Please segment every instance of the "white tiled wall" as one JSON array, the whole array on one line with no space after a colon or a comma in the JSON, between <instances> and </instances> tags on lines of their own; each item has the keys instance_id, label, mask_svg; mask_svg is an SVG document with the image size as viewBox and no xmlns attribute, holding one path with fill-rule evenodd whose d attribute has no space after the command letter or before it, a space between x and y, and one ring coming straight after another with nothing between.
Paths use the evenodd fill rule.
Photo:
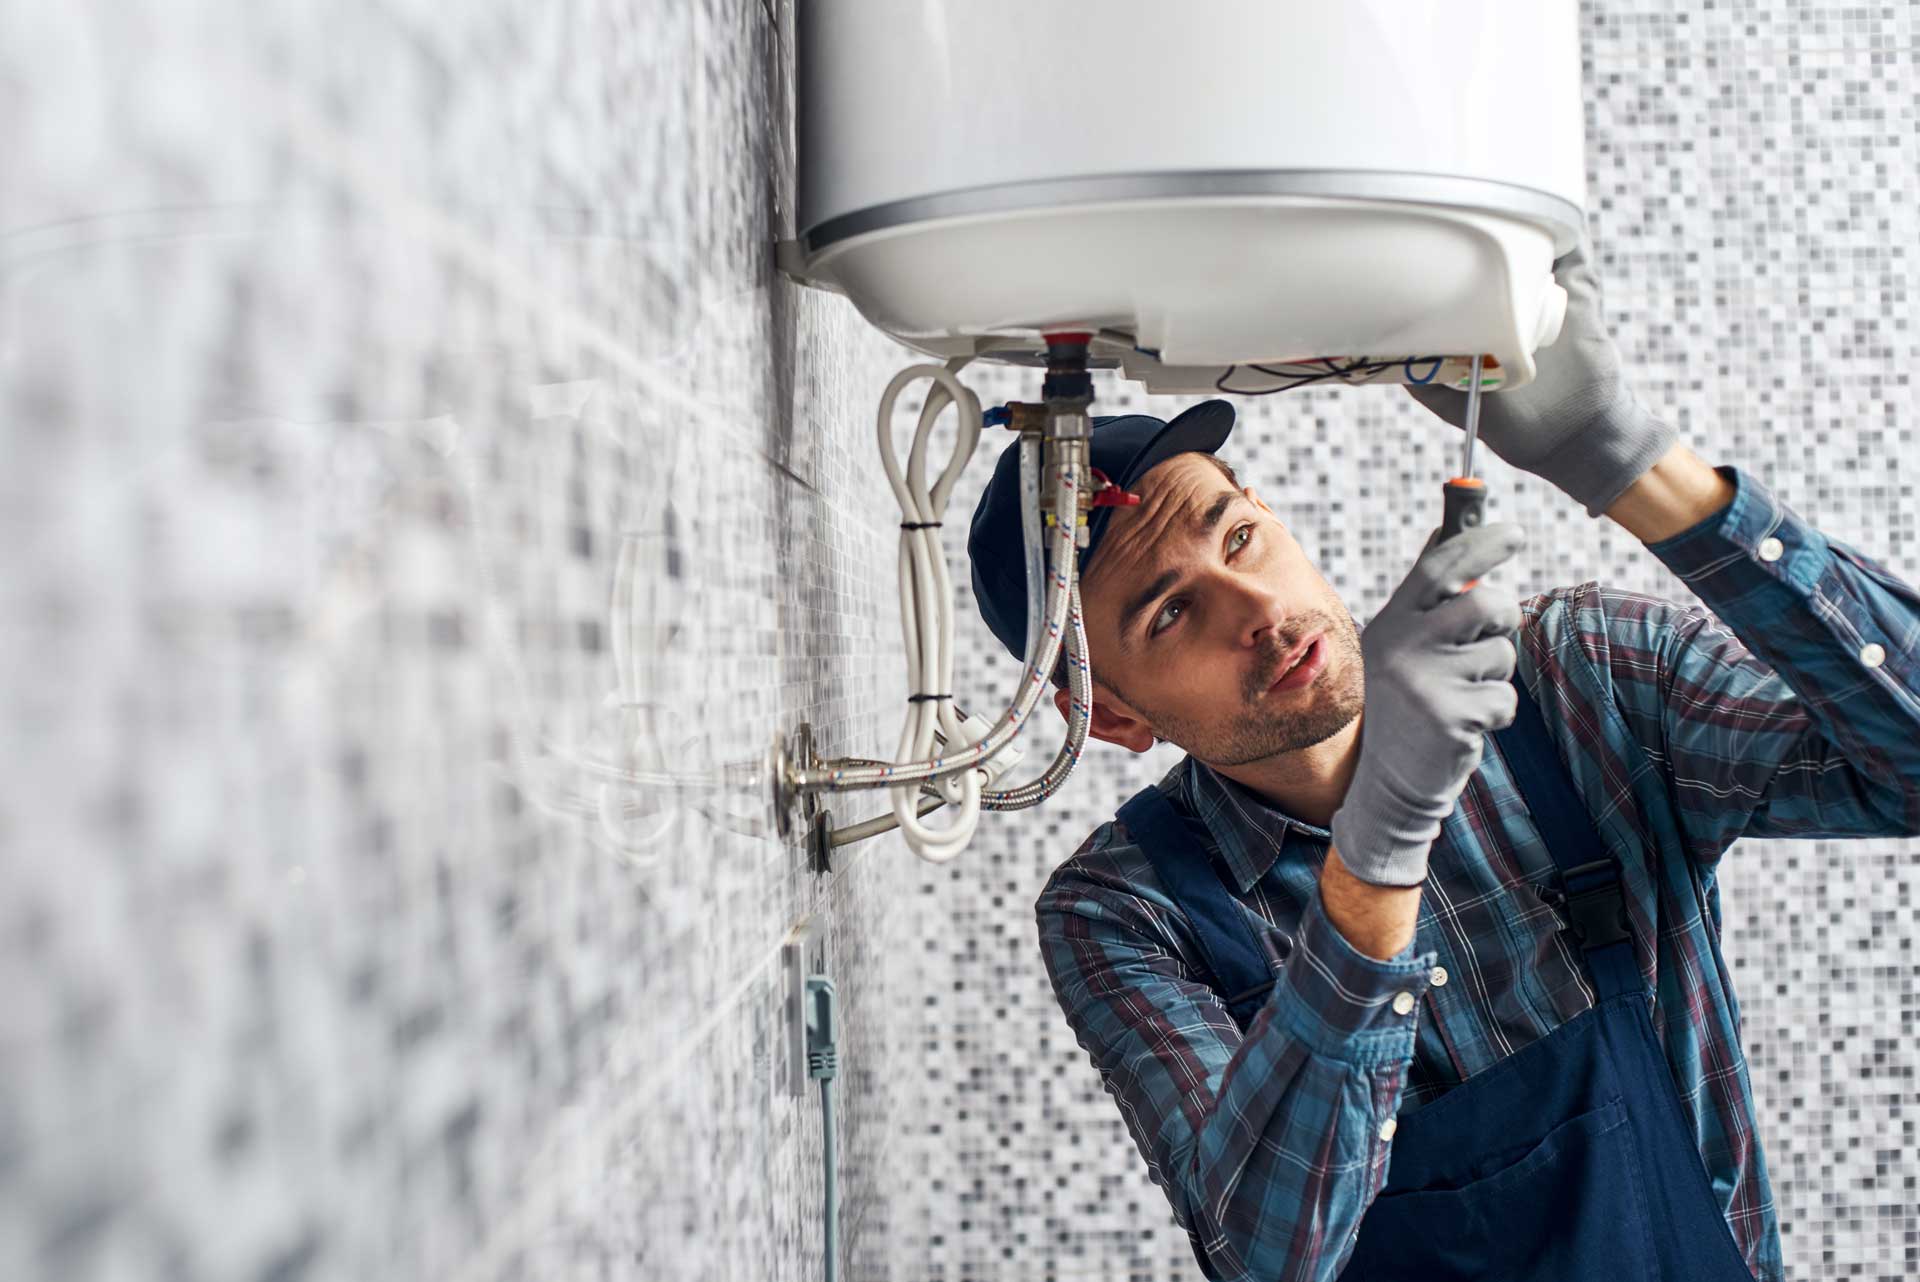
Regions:
<instances>
[{"instance_id":1,"label":"white tiled wall","mask_svg":"<svg viewBox=\"0 0 1920 1282\"><path fill-rule=\"evenodd\" d=\"M839 301L779 282L769 255L791 209L789 8L750 1L295 5L286 0L0 0L0 709L0 1278L802 1279L820 1276L818 1098L789 1092L776 948L802 915L825 920L846 1023L840 1097L845 1277L1009 1279L1199 1276L1053 1001L1033 947L1030 901L1046 871L1162 761L1094 750L1063 798L1027 816L988 816L966 857L933 870L888 838L848 851L824 879L769 832L760 760L773 731L809 719L833 752L891 748L900 698L892 504L873 458L871 407L903 356ZM1920 578L1915 318L1920 91L1913 6L1644 1L1587 5L1593 222L1612 313L1641 391L1707 456L1743 463L1824 527ZM1734 852L1724 881L1730 949L1793 1275L1893 1279L1916 1274L1916 879L1911 845L1769 843ZM1433 520L1456 438L1393 391L1369 389L1246 401L1231 455L1297 530L1363 620L1396 581ZM1534 528L1534 548L1505 578L1521 591L1582 579L1684 593L1629 537L1493 464L1501 510ZM1004 697L1012 672L964 606L962 688L976 706ZM1174 404L1103 381L1101 410ZM1035 391L1027 374L978 374L994 400Z\"/></svg>"}]
</instances>

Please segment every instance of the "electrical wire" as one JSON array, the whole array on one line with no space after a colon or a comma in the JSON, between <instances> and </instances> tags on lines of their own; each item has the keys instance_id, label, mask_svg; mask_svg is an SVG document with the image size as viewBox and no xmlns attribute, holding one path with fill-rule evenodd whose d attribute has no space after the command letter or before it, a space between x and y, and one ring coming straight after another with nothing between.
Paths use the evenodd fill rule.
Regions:
<instances>
[{"instance_id":1,"label":"electrical wire","mask_svg":"<svg viewBox=\"0 0 1920 1282\"><path fill-rule=\"evenodd\" d=\"M838 1169L834 1098L835 1077L822 1075L820 1082L822 1105L822 1122L824 1177L824 1224L825 1282L838 1282L839 1234L839 1200L837 1184Z\"/></svg>"},{"instance_id":2,"label":"electrical wire","mask_svg":"<svg viewBox=\"0 0 1920 1282\"><path fill-rule=\"evenodd\" d=\"M1000 812L1031 808L1055 794L1078 764L1089 734L1092 701L1090 666L1086 656L1086 638L1077 582L1072 590L1067 648L1069 691L1069 709L1065 741L1043 774L1029 783L1001 790L987 789L981 793L980 810ZM888 813L860 823L832 830L831 843L836 848L889 832L900 825L896 814ZM945 804L941 798L923 793L917 811L922 818Z\"/></svg>"},{"instance_id":3,"label":"electrical wire","mask_svg":"<svg viewBox=\"0 0 1920 1282\"><path fill-rule=\"evenodd\" d=\"M905 368L888 383L876 421L883 467L902 511L899 587L911 690L896 763L843 758L792 771L787 782L794 791L886 787L892 796L893 812L832 833L833 846L847 845L898 826L911 850L933 863L951 860L971 841L981 809L1007 810L1031 806L1052 795L1076 766L1087 738L1091 713L1091 676L1075 570L1075 515L1087 468L1087 420L1083 415L1051 420L1047 437L1060 452L1050 510L1067 515L1044 529L1040 517L1042 441L1026 436L1020 445L1023 540L1030 596L1025 668L1013 704L992 724L960 712L952 696L952 590L938 536L954 481L976 447L984 419L977 397L955 376L973 358L957 357L942 366L927 364ZM1013 739L1030 716L1064 650L1068 657L1069 710L1066 740L1039 779L997 792L986 787L1011 764L989 764ZM905 387L922 378L931 380L904 470L897 454L893 428L894 407ZM959 440L931 486L926 457L932 428L950 406L958 418ZM956 811L946 828L934 828L921 820L944 805Z\"/></svg>"},{"instance_id":4,"label":"electrical wire","mask_svg":"<svg viewBox=\"0 0 1920 1282\"><path fill-rule=\"evenodd\" d=\"M961 740L969 745L937 756L880 765L855 765L837 760L790 772L789 784L795 791L893 787L967 772L994 756L1019 733L1039 701L1065 641L1071 608L1074 566L1074 525L1071 518L1055 522L1047 529L1048 563L1044 618L1038 652L1029 654L1013 702L981 737ZM1085 463L1083 443L1070 465L1059 467L1052 495L1052 509L1062 513L1076 513ZM882 460L904 509L919 507L900 472L889 432L883 428ZM918 377L942 376L959 385L941 366L922 365L902 372L883 399L882 423L887 424L900 387ZM909 638L909 663L921 656L920 638ZM915 694L936 695L950 691L916 689ZM937 620L939 611L936 603L924 616ZM928 698L920 703L950 702ZM953 398L941 398L942 409ZM976 400L973 422L979 422ZM930 665L920 662L922 672Z\"/></svg>"},{"instance_id":5,"label":"electrical wire","mask_svg":"<svg viewBox=\"0 0 1920 1282\"><path fill-rule=\"evenodd\" d=\"M954 375L966 363L963 357L945 367L925 365L905 369L891 381L880 402L879 431L883 465L902 512L899 585L910 694L896 759L912 762L933 754L937 745L970 742L953 698L952 588L938 534L953 484L975 450L983 421L977 396ZM981 778L969 769L937 780L940 797L957 811L944 829L923 823L918 810L920 788L912 782L892 789L895 817L910 848L936 863L952 858L970 841L978 821ZM931 380L903 473L895 449L892 421L896 400L907 386L923 377ZM928 448L933 426L951 404L958 422L958 439L944 468L928 483Z\"/></svg>"},{"instance_id":6,"label":"electrical wire","mask_svg":"<svg viewBox=\"0 0 1920 1282\"><path fill-rule=\"evenodd\" d=\"M962 717L952 698L952 593L937 535L952 482L977 441L978 427L963 436L931 490L926 486L926 448L933 424L953 401L964 421L981 422L978 400L953 375L963 362L951 364L929 393L909 457L904 487L897 485L912 566L911 585L906 578L908 559L903 556L903 622L911 652L917 636L923 658L918 670L909 658L910 685L914 688L899 755L908 761L932 750L936 736L944 744L966 743L983 734L979 720ZM1039 780L1001 793L983 794L983 786L1000 772L989 767L938 777L933 790L958 813L944 830L924 824L918 789L910 785L893 788L894 816L910 849L933 863L953 858L971 841L982 809L1008 810L1034 806L1057 790L1076 766L1087 736L1091 707L1090 674L1078 589L1069 570L1059 578L1067 593L1070 712L1067 739ZM1058 656L1060 628L1042 625L1046 560L1038 502L1042 458L1039 440L1022 442L1022 489L1035 500L1022 516L1030 606L1027 652L1035 656L1051 634L1054 658L1035 674L1044 680ZM1069 533L1064 565L1073 566L1070 519L1056 523ZM883 397L882 413L888 419L887 444L891 445L891 397ZM1055 508L1056 512L1076 513L1075 503ZM897 379L889 394L904 385ZM930 671L934 689L926 688Z\"/></svg>"},{"instance_id":7,"label":"electrical wire","mask_svg":"<svg viewBox=\"0 0 1920 1282\"><path fill-rule=\"evenodd\" d=\"M1445 362L1446 357L1408 357L1403 364L1408 383L1417 386L1425 386L1431 384L1438 375ZM1422 363L1432 361L1432 367L1424 378L1413 377L1413 367L1416 362Z\"/></svg>"},{"instance_id":8,"label":"electrical wire","mask_svg":"<svg viewBox=\"0 0 1920 1282\"><path fill-rule=\"evenodd\" d=\"M1066 653L1068 662L1069 704L1066 735L1061 747L1042 775L1030 783L999 790L988 789L981 792L980 807L981 811L1009 811L1036 806L1056 793L1078 764L1089 734L1092 703L1090 665L1086 656L1087 644L1077 582L1072 589ZM845 846L890 831L898 826L897 815L890 813L860 823L832 830L831 838L833 847ZM917 813L923 817L945 804L938 796L928 796L923 792Z\"/></svg>"},{"instance_id":9,"label":"electrical wire","mask_svg":"<svg viewBox=\"0 0 1920 1282\"><path fill-rule=\"evenodd\" d=\"M1333 379L1346 383L1353 382L1351 376L1357 373L1364 378L1401 364L1400 360L1374 361L1362 357L1345 366L1336 365L1328 358L1318 358L1318 362L1327 364L1329 368L1315 373L1293 376L1283 386L1259 389L1230 388L1225 385L1235 372L1243 368L1253 369L1273 377L1290 378L1284 372L1264 366L1252 364L1229 366L1214 383L1215 390L1231 395L1250 396L1273 395Z\"/></svg>"}]
</instances>

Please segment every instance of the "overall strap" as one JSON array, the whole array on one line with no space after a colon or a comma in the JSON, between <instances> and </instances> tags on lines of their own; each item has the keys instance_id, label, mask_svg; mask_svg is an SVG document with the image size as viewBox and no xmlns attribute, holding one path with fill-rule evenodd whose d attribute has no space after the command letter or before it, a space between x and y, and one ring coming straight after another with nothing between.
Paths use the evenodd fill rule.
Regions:
<instances>
[{"instance_id":1,"label":"overall strap","mask_svg":"<svg viewBox=\"0 0 1920 1282\"><path fill-rule=\"evenodd\" d=\"M1194 830L1158 787L1148 786L1123 805L1116 816L1152 865L1163 887L1191 923L1217 990L1237 1023L1245 1029L1271 990L1275 980L1243 908L1230 892L1211 855L1209 839Z\"/></svg>"},{"instance_id":2,"label":"overall strap","mask_svg":"<svg viewBox=\"0 0 1920 1282\"><path fill-rule=\"evenodd\" d=\"M1623 992L1645 992L1645 985L1634 958L1618 859L1609 853L1574 786L1533 697L1517 672L1512 681L1518 693L1518 711L1510 726L1494 732L1494 739L1561 876L1570 931L1582 946L1602 1000Z\"/></svg>"}]
</instances>

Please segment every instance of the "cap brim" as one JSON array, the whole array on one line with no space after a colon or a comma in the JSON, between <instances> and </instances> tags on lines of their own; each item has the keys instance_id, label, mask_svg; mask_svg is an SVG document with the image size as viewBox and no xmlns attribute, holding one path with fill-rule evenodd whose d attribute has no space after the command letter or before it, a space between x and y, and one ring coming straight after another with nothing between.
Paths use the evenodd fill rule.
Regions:
<instances>
[{"instance_id":1,"label":"cap brim","mask_svg":"<svg viewBox=\"0 0 1920 1282\"><path fill-rule=\"evenodd\" d=\"M1136 456L1125 477L1116 479L1124 488L1131 489L1153 467L1178 454L1197 451L1212 454L1228 439L1235 421L1235 412L1231 403L1221 399L1212 399L1188 408L1169 422Z\"/></svg>"}]
</instances>

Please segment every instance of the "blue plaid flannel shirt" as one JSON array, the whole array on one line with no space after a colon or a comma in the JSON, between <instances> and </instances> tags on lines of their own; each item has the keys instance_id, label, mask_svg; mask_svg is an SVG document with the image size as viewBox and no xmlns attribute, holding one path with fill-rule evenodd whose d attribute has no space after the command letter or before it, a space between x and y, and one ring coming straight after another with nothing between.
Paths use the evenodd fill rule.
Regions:
<instances>
[{"instance_id":1,"label":"blue plaid flannel shirt","mask_svg":"<svg viewBox=\"0 0 1920 1282\"><path fill-rule=\"evenodd\" d=\"M1387 1119L1415 1110L1592 1005L1593 990L1556 906L1557 873L1501 760L1490 750L1437 838L1413 942L1384 962L1357 952L1324 915L1316 887L1330 836L1188 758L1158 785L1203 821L1279 980L1243 1035L1209 985L1191 930L1119 823L1106 823L1052 873L1035 905L1041 947L1057 997L1210 1279L1333 1280L1388 1169ZM1709 606L1672 603L1587 582L1524 601L1518 665L1610 850L1621 857L1640 964L1656 995L1654 1019L1716 1195L1756 1279L1782 1278L1778 1231L1740 1038L1740 1009L1719 953L1718 860L1738 837L1894 837L1920 834L1920 700L1915 666L1920 594L1874 561L1807 524L1750 475L1721 467L1737 491L1727 509L1650 549ZM1390 1004L1403 989L1419 999L1406 1016Z\"/></svg>"}]
</instances>

